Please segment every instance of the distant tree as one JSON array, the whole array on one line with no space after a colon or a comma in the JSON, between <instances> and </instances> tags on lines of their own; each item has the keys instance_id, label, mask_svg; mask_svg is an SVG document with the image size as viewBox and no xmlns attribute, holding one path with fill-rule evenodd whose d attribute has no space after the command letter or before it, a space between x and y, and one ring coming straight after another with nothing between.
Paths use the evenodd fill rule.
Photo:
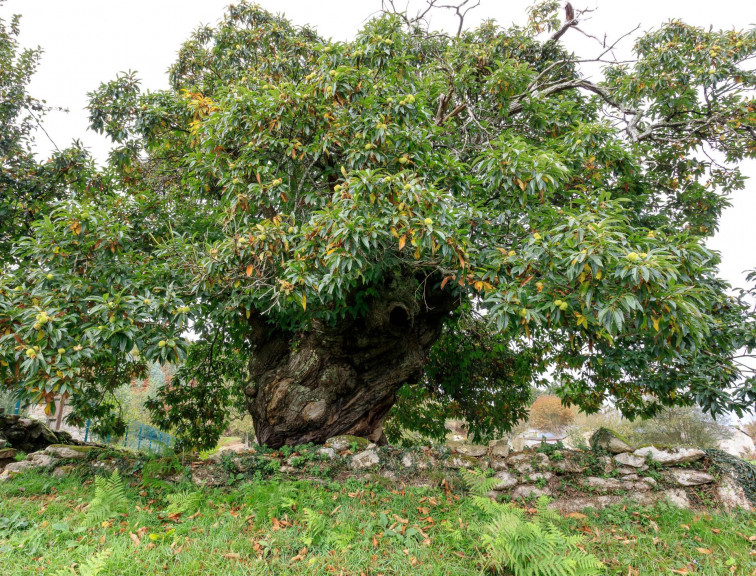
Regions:
<instances>
[{"instance_id":1,"label":"distant tree","mask_svg":"<svg viewBox=\"0 0 756 576\"><path fill-rule=\"evenodd\" d=\"M552 395L543 395L538 397L530 407L529 414L529 425L533 428L544 431L554 432L558 432L563 430L573 422L575 418L575 410L565 405L559 397Z\"/></svg>"},{"instance_id":2,"label":"distant tree","mask_svg":"<svg viewBox=\"0 0 756 576\"><path fill-rule=\"evenodd\" d=\"M703 449L717 447L721 441L732 436L732 432L724 425L724 420L717 421L697 407L674 407L666 409L652 418L643 420L639 419L633 422L627 422L624 429L632 442L636 444L689 445Z\"/></svg>"}]
</instances>

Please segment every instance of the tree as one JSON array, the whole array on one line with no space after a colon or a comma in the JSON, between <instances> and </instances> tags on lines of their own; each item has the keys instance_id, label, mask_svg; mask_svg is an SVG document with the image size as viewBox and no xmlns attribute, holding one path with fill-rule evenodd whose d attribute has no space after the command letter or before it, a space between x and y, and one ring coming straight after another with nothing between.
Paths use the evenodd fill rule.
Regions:
<instances>
[{"instance_id":1,"label":"tree","mask_svg":"<svg viewBox=\"0 0 756 576\"><path fill-rule=\"evenodd\" d=\"M113 139L114 147L97 196L73 196L35 224L34 236L14 243L14 254L35 264L2 278L0 297L0 354L7 380L22 375L29 394L41 398L63 388L74 393L75 413L105 419L107 410L94 400L143 369L146 360L184 362L156 410L172 409L165 419L185 423L186 437L197 446L212 442L233 394L243 394L260 442L273 446L317 441L345 432L383 441L382 426L398 395L405 399L395 417L411 425L425 420L425 411L466 419L473 431L504 430L521 416L530 400L529 386L548 375L562 399L593 412L610 399L627 416L654 415L665 406L698 404L711 413L746 409L756 401L754 382L735 358L737 349L754 347L753 316L744 298L717 277L718 256L704 247L732 190L744 186L737 162L756 155L756 77L747 64L756 52L756 31L706 31L675 20L637 39L634 63L606 62L603 82L586 81L578 58L561 47L560 40L578 21L559 24L557 2L537 4L526 26L464 28L463 7L456 37L429 30L422 19L388 12L372 20L348 43L330 42L245 2L231 6L218 26L199 28L181 48L166 91L142 94L135 74L124 74L91 93L90 125Z\"/></svg>"},{"instance_id":2,"label":"tree","mask_svg":"<svg viewBox=\"0 0 756 576\"><path fill-rule=\"evenodd\" d=\"M652 444L673 445L689 445L704 449L709 448L718 448L722 441L732 436L732 431L716 421L710 415L703 413L698 407L675 407L666 409L651 419L641 420L626 424L625 428L633 442L637 445Z\"/></svg>"},{"instance_id":3,"label":"tree","mask_svg":"<svg viewBox=\"0 0 756 576\"><path fill-rule=\"evenodd\" d=\"M557 432L562 430L571 424L575 420L575 415L574 411L564 405L559 397L552 395L540 395L530 407L529 416L529 422L531 427L540 430L552 432Z\"/></svg>"}]
</instances>

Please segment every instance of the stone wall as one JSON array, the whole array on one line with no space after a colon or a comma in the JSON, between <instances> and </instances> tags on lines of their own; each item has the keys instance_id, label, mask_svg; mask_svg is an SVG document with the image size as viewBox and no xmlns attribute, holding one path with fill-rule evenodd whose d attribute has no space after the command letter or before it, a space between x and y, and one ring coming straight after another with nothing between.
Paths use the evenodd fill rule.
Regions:
<instances>
[{"instance_id":1,"label":"stone wall","mask_svg":"<svg viewBox=\"0 0 756 576\"><path fill-rule=\"evenodd\" d=\"M552 499L551 506L565 513L578 511L590 506L599 508L625 501L648 505L663 501L684 507L716 507L752 509L756 502L748 499L754 494L745 489L740 475L718 465L714 453L687 448L630 447L617 437L606 435L594 441L595 449L590 451L566 450L547 445L535 449L511 452L506 441L494 442L487 446L457 442L439 449L427 447L403 448L389 446L379 447L362 438L343 436L332 438L323 446L309 446L276 450L254 449L241 452L218 452L206 460L182 465L175 457L160 478L167 481L191 481L198 485L223 486L245 478L295 478L318 482L342 481L349 477L362 477L399 486L403 484L439 484L463 489L462 469L483 469L498 481L489 495L493 498L514 500L535 498L545 494ZM107 471L117 467L124 473L140 468L133 461L143 456L133 452L87 447L78 450L54 445L29 456L26 462L16 462L7 466L0 479L6 479L23 470L36 467L56 468L55 474L67 473L74 459L83 459L90 470ZM742 461L737 461L739 468L756 478L756 468Z\"/></svg>"},{"instance_id":2,"label":"stone wall","mask_svg":"<svg viewBox=\"0 0 756 576\"><path fill-rule=\"evenodd\" d=\"M17 415L6 415L0 408L0 471L4 468L6 464L13 462L18 452L36 452L44 449L51 444L68 443L72 441L71 436L62 431L55 433L42 422L33 419L23 418Z\"/></svg>"}]
</instances>

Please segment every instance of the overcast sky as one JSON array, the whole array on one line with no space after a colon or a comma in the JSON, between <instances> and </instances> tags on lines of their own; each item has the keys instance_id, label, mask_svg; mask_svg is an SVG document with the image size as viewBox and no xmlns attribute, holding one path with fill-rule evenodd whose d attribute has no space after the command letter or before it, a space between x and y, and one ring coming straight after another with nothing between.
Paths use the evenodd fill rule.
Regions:
<instances>
[{"instance_id":1,"label":"overcast sky","mask_svg":"<svg viewBox=\"0 0 756 576\"><path fill-rule=\"evenodd\" d=\"M62 148L77 137L99 158L106 157L107 145L104 139L87 130L86 94L121 71L137 70L144 89L157 90L167 87L167 71L181 44L199 24L213 24L219 20L229 0L7 0L0 8L0 14L7 20L13 14L21 14L21 41L24 46L40 46L46 51L30 92L52 105L68 108L68 113L50 113L44 125L53 140ZM635 0L631 1L605 0L572 0L574 7L596 9L579 26L592 35L614 39L640 25L642 30L651 29L672 18L678 18L695 25L728 29L756 26L756 3L752 0ZM744 270L756 268L756 161L743 167L753 178L743 190L732 197L733 206L723 215L720 231L708 244L723 254L722 276L735 285L745 287ZM283 13L296 24L311 24L324 36L339 40L349 40L364 22L380 8L380 0L260 0L259 4L270 11ZM468 21L473 25L485 18L493 18L506 26L513 22L525 23L530 0L481 0L481 6L469 14ZM596 42L572 30L562 38L565 45L584 57L595 56L599 50ZM52 146L39 134L39 151L46 155ZM454 25L451 21L438 16L434 22L438 27ZM626 56L632 45L631 39L621 45ZM421 5L413 0L410 8ZM404 6L403 0L397 0L395 4Z\"/></svg>"}]
</instances>

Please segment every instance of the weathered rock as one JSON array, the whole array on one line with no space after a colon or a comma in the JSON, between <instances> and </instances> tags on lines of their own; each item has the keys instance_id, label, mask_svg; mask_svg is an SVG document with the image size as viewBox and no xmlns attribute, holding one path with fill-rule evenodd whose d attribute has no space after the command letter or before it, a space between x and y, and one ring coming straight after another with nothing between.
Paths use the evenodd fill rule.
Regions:
<instances>
[{"instance_id":1,"label":"weathered rock","mask_svg":"<svg viewBox=\"0 0 756 576\"><path fill-rule=\"evenodd\" d=\"M590 437L590 445L593 450L603 451L615 454L626 452L630 452L634 449L615 432L607 428L601 427Z\"/></svg>"},{"instance_id":2,"label":"weathered rock","mask_svg":"<svg viewBox=\"0 0 756 576\"><path fill-rule=\"evenodd\" d=\"M6 441L2 444L10 444L13 448L27 452L32 452L40 450L51 444L59 444L61 442L54 432L42 422L35 420L20 417L17 415L0 415L0 436Z\"/></svg>"},{"instance_id":3,"label":"weathered rock","mask_svg":"<svg viewBox=\"0 0 756 576\"><path fill-rule=\"evenodd\" d=\"M513 487L518 484L518 480L516 476L505 470L499 472L494 475L501 482L495 486L494 486L493 490L505 490Z\"/></svg>"},{"instance_id":4,"label":"weathered rock","mask_svg":"<svg viewBox=\"0 0 756 576\"><path fill-rule=\"evenodd\" d=\"M231 462L236 472L243 473L249 471L253 467L254 463L253 459L236 456L231 458Z\"/></svg>"},{"instance_id":5,"label":"weathered rock","mask_svg":"<svg viewBox=\"0 0 756 576\"><path fill-rule=\"evenodd\" d=\"M16 449L10 448L2 448L4 449L0 449L0 460L14 459L17 453Z\"/></svg>"},{"instance_id":6,"label":"weathered rock","mask_svg":"<svg viewBox=\"0 0 756 576\"><path fill-rule=\"evenodd\" d=\"M633 472L622 475L621 479L624 481L637 481L641 478L635 473L634 469L629 469L634 471Z\"/></svg>"},{"instance_id":7,"label":"weathered rock","mask_svg":"<svg viewBox=\"0 0 756 576\"><path fill-rule=\"evenodd\" d=\"M279 470L280 473L285 474L291 474L296 473L297 469L293 467L288 465L282 465Z\"/></svg>"},{"instance_id":8,"label":"weathered rock","mask_svg":"<svg viewBox=\"0 0 756 576\"><path fill-rule=\"evenodd\" d=\"M537 497L544 495L551 496L551 491L547 488L540 489L536 486L528 485L520 485L512 491L511 496L516 499L526 498Z\"/></svg>"},{"instance_id":9,"label":"weathered rock","mask_svg":"<svg viewBox=\"0 0 756 576\"><path fill-rule=\"evenodd\" d=\"M639 480L652 488L653 488L657 486L657 482L654 478L648 477L644 477Z\"/></svg>"},{"instance_id":10,"label":"weathered rock","mask_svg":"<svg viewBox=\"0 0 756 576\"><path fill-rule=\"evenodd\" d=\"M400 459L401 465L406 468L410 468L415 465L415 460L412 454L408 452L402 454Z\"/></svg>"},{"instance_id":11,"label":"weathered rock","mask_svg":"<svg viewBox=\"0 0 756 576\"><path fill-rule=\"evenodd\" d=\"M671 489L663 492L663 496L666 501L671 504L680 508L686 509L691 507L691 504L686 492L681 489Z\"/></svg>"},{"instance_id":12,"label":"weathered rock","mask_svg":"<svg viewBox=\"0 0 756 576\"><path fill-rule=\"evenodd\" d=\"M615 478L588 477L579 481L582 485L596 490L605 491L614 491L623 489L622 482Z\"/></svg>"},{"instance_id":13,"label":"weathered rock","mask_svg":"<svg viewBox=\"0 0 756 576\"><path fill-rule=\"evenodd\" d=\"M646 461L645 457L636 455L629 453L621 453L614 456L614 460L619 464L624 467L630 467L634 469L640 468L646 465Z\"/></svg>"},{"instance_id":14,"label":"weathered rock","mask_svg":"<svg viewBox=\"0 0 756 576\"><path fill-rule=\"evenodd\" d=\"M630 493L644 492L652 490L652 486L647 483L640 481L633 481L623 480L621 484L623 489Z\"/></svg>"},{"instance_id":15,"label":"weathered rock","mask_svg":"<svg viewBox=\"0 0 756 576\"><path fill-rule=\"evenodd\" d=\"M504 470L508 468L506 459L500 458L494 458L490 458L488 463L490 468L497 471L500 470Z\"/></svg>"},{"instance_id":16,"label":"weathered rock","mask_svg":"<svg viewBox=\"0 0 756 576\"><path fill-rule=\"evenodd\" d=\"M737 508L741 508L750 512L753 508L743 488L732 478L728 476L723 476L717 489L717 494L723 506L728 510L732 510Z\"/></svg>"},{"instance_id":17,"label":"weathered rock","mask_svg":"<svg viewBox=\"0 0 756 576\"><path fill-rule=\"evenodd\" d=\"M55 445L50 445L45 449L45 453L63 459L85 459L90 452L96 448L92 446L77 446Z\"/></svg>"},{"instance_id":18,"label":"weathered rock","mask_svg":"<svg viewBox=\"0 0 756 576\"><path fill-rule=\"evenodd\" d=\"M509 440L505 438L505 439L494 440L489 443L489 447L488 452L492 458L507 458L509 454L510 450L509 445Z\"/></svg>"},{"instance_id":19,"label":"weathered rock","mask_svg":"<svg viewBox=\"0 0 756 576\"><path fill-rule=\"evenodd\" d=\"M611 473L615 468L615 461L611 457L607 456L599 456L598 460L603 469L603 473L607 474Z\"/></svg>"},{"instance_id":20,"label":"weathered rock","mask_svg":"<svg viewBox=\"0 0 756 576\"><path fill-rule=\"evenodd\" d=\"M202 464L204 465L197 465L192 467L191 476L192 482L198 486L207 486L212 487L224 485L228 482L228 473L223 469L215 465Z\"/></svg>"},{"instance_id":21,"label":"weathered rock","mask_svg":"<svg viewBox=\"0 0 756 576\"><path fill-rule=\"evenodd\" d=\"M52 476L56 478L62 478L66 476L75 470L75 466L71 465L58 466L52 473Z\"/></svg>"},{"instance_id":22,"label":"weathered rock","mask_svg":"<svg viewBox=\"0 0 756 576\"><path fill-rule=\"evenodd\" d=\"M329 460L333 460L337 457L337 453L333 448L327 447L322 447L317 450L317 454L321 455Z\"/></svg>"},{"instance_id":23,"label":"weathered rock","mask_svg":"<svg viewBox=\"0 0 756 576\"><path fill-rule=\"evenodd\" d=\"M355 455L350 459L349 466L352 469L357 470L370 468L380 464L380 460L379 455L372 449L370 450L366 450Z\"/></svg>"},{"instance_id":24,"label":"weathered rock","mask_svg":"<svg viewBox=\"0 0 756 576\"><path fill-rule=\"evenodd\" d=\"M27 470L43 468L49 468L55 465L58 460L42 452L37 452L28 455L26 460L18 462L12 462L6 465L3 471L3 476L7 478L12 475Z\"/></svg>"},{"instance_id":25,"label":"weathered rock","mask_svg":"<svg viewBox=\"0 0 756 576\"><path fill-rule=\"evenodd\" d=\"M530 481L546 480L547 481L554 477L554 473L547 471L543 472L534 472L527 475Z\"/></svg>"},{"instance_id":26,"label":"weathered rock","mask_svg":"<svg viewBox=\"0 0 756 576\"><path fill-rule=\"evenodd\" d=\"M475 458L474 457L462 454L452 454L450 458L446 462L447 467L455 469L461 469L463 468L468 469L480 467L483 467L483 463Z\"/></svg>"},{"instance_id":27,"label":"weathered rock","mask_svg":"<svg viewBox=\"0 0 756 576\"><path fill-rule=\"evenodd\" d=\"M455 452L462 455L469 456L477 458L486 455L489 449L485 446L472 444L457 443L459 444L449 447Z\"/></svg>"},{"instance_id":28,"label":"weathered rock","mask_svg":"<svg viewBox=\"0 0 756 576\"><path fill-rule=\"evenodd\" d=\"M41 451L36 452L28 455L26 461L33 463L35 467L42 468L54 466L57 463L58 459Z\"/></svg>"},{"instance_id":29,"label":"weathered rock","mask_svg":"<svg viewBox=\"0 0 756 576\"><path fill-rule=\"evenodd\" d=\"M354 446L358 450L365 450L370 443L368 439L350 435L342 435L338 436L332 437L325 441L325 447L331 448L338 452L344 451L350 449Z\"/></svg>"},{"instance_id":30,"label":"weathered rock","mask_svg":"<svg viewBox=\"0 0 756 576\"><path fill-rule=\"evenodd\" d=\"M636 450L633 454L645 458L648 456L654 461L664 466L672 466L696 461L702 459L705 455L704 451L693 448L681 448L659 449L653 446L647 446Z\"/></svg>"},{"instance_id":31,"label":"weathered rock","mask_svg":"<svg viewBox=\"0 0 756 576\"><path fill-rule=\"evenodd\" d=\"M507 460L507 465L524 475L545 468L549 465L549 457L542 453L526 452L519 452L510 455Z\"/></svg>"},{"instance_id":32,"label":"weathered rock","mask_svg":"<svg viewBox=\"0 0 756 576\"><path fill-rule=\"evenodd\" d=\"M380 472L380 476L389 480L393 482L397 482L399 479L396 473L390 470L383 470Z\"/></svg>"},{"instance_id":33,"label":"weathered rock","mask_svg":"<svg viewBox=\"0 0 756 576\"><path fill-rule=\"evenodd\" d=\"M713 483L717 480L711 475L702 471L672 468L668 470L668 473L674 483L680 486L696 486L706 484Z\"/></svg>"},{"instance_id":34,"label":"weathered rock","mask_svg":"<svg viewBox=\"0 0 756 576\"><path fill-rule=\"evenodd\" d=\"M404 452L400 458L401 465L405 468L415 468L418 470L425 470L437 467L438 465L438 459L434 456L428 453L422 452Z\"/></svg>"},{"instance_id":35,"label":"weathered rock","mask_svg":"<svg viewBox=\"0 0 756 576\"><path fill-rule=\"evenodd\" d=\"M565 474L578 474L583 472L586 470L587 466L581 462L578 455L570 452L563 452L559 451L554 454L561 456L557 458L551 457L551 465L558 473Z\"/></svg>"}]
</instances>

